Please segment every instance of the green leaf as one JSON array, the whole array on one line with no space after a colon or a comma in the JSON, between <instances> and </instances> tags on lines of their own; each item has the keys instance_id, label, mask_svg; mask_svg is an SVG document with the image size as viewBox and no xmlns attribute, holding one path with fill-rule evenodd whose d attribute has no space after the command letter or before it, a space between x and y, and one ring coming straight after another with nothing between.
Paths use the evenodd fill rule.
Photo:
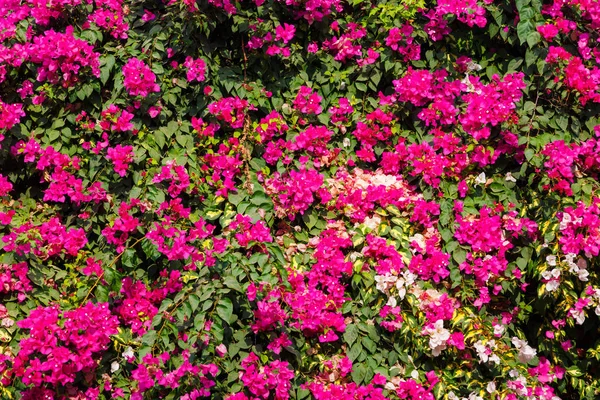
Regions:
<instances>
[{"instance_id":1,"label":"green leaf","mask_svg":"<svg viewBox=\"0 0 600 400\"><path fill-rule=\"evenodd\" d=\"M354 382L359 385L362 384L365 378L367 371L366 372L366 367L362 363L357 365L353 365L353 367L351 375L353 379Z\"/></svg>"},{"instance_id":2,"label":"green leaf","mask_svg":"<svg viewBox=\"0 0 600 400\"><path fill-rule=\"evenodd\" d=\"M303 214L302 218L308 228L311 229L314 227L318 220L316 216L314 215L316 214L314 210L309 211L311 212L307 212Z\"/></svg>"},{"instance_id":3,"label":"green leaf","mask_svg":"<svg viewBox=\"0 0 600 400\"><path fill-rule=\"evenodd\" d=\"M466 259L466 252L462 248L458 248L452 253L452 257L457 264L462 264Z\"/></svg>"},{"instance_id":4,"label":"green leaf","mask_svg":"<svg viewBox=\"0 0 600 400\"><path fill-rule=\"evenodd\" d=\"M528 161L529 161L534 157L535 153L534 149L528 148L524 151L525 156L527 160Z\"/></svg>"},{"instance_id":5,"label":"green leaf","mask_svg":"<svg viewBox=\"0 0 600 400\"><path fill-rule=\"evenodd\" d=\"M109 71L113 69L114 65L115 65L116 59L112 54L108 54L103 60L103 64Z\"/></svg>"},{"instance_id":6,"label":"green leaf","mask_svg":"<svg viewBox=\"0 0 600 400\"><path fill-rule=\"evenodd\" d=\"M531 48L538 44L541 40L541 34L536 31L531 31L527 36L527 41L529 48Z\"/></svg>"},{"instance_id":7,"label":"green leaf","mask_svg":"<svg viewBox=\"0 0 600 400\"><path fill-rule=\"evenodd\" d=\"M350 349L347 353L348 358L352 361L355 361L359 356L363 350L362 346L361 341L357 341Z\"/></svg>"},{"instance_id":8,"label":"green leaf","mask_svg":"<svg viewBox=\"0 0 600 400\"><path fill-rule=\"evenodd\" d=\"M346 326L346 329L343 335L344 341L350 346L352 346L356 340L357 340L359 335L358 329L355 324L351 324Z\"/></svg>"},{"instance_id":9,"label":"green leaf","mask_svg":"<svg viewBox=\"0 0 600 400\"><path fill-rule=\"evenodd\" d=\"M377 346L375 342L368 337L364 337L363 339L362 337L362 343L363 347L367 349L371 354L375 354L377 351Z\"/></svg>"},{"instance_id":10,"label":"green leaf","mask_svg":"<svg viewBox=\"0 0 600 400\"><path fill-rule=\"evenodd\" d=\"M128 267L133 268L138 266L139 262L139 258L137 257L135 249L126 249L123 254L121 258L121 261L122 265Z\"/></svg>"},{"instance_id":11,"label":"green leaf","mask_svg":"<svg viewBox=\"0 0 600 400\"><path fill-rule=\"evenodd\" d=\"M519 67L520 67L524 60L521 58L515 58L510 61L507 68L507 72L514 72L518 71Z\"/></svg>"},{"instance_id":12,"label":"green leaf","mask_svg":"<svg viewBox=\"0 0 600 400\"><path fill-rule=\"evenodd\" d=\"M142 188L136 186L132 188L129 194L129 197L130 199L139 198L140 195L142 191Z\"/></svg>"},{"instance_id":13,"label":"green leaf","mask_svg":"<svg viewBox=\"0 0 600 400\"><path fill-rule=\"evenodd\" d=\"M227 276L223 278L223 284L227 287L237 291L241 293L244 293L244 291L240 284L235 277L231 276Z\"/></svg>"},{"instance_id":14,"label":"green leaf","mask_svg":"<svg viewBox=\"0 0 600 400\"><path fill-rule=\"evenodd\" d=\"M217 306L217 313L222 320L228 323L230 323L232 319L233 310L233 306L232 302L229 298L225 297L226 298L221 298Z\"/></svg>"},{"instance_id":15,"label":"green leaf","mask_svg":"<svg viewBox=\"0 0 600 400\"><path fill-rule=\"evenodd\" d=\"M521 21L526 20L530 20L535 17L535 12L533 8L529 7L527 7L519 10L519 17Z\"/></svg>"},{"instance_id":16,"label":"green leaf","mask_svg":"<svg viewBox=\"0 0 600 400\"><path fill-rule=\"evenodd\" d=\"M146 332L142 338L141 341L143 344L150 346L152 346L156 340L157 336L157 332L155 330L151 330L147 332Z\"/></svg>"},{"instance_id":17,"label":"green leaf","mask_svg":"<svg viewBox=\"0 0 600 400\"><path fill-rule=\"evenodd\" d=\"M556 118L556 122L558 126L563 130L561 131L567 131L568 125L568 120L569 120L567 116L561 115Z\"/></svg>"},{"instance_id":18,"label":"green leaf","mask_svg":"<svg viewBox=\"0 0 600 400\"><path fill-rule=\"evenodd\" d=\"M517 35L521 44L524 44L527 40L529 34L535 31L535 27L530 20L521 20L517 25Z\"/></svg>"},{"instance_id":19,"label":"green leaf","mask_svg":"<svg viewBox=\"0 0 600 400\"><path fill-rule=\"evenodd\" d=\"M450 278L453 283L452 288L454 288L458 286L462 281L462 277L459 269L457 268L452 268L450 271Z\"/></svg>"},{"instance_id":20,"label":"green leaf","mask_svg":"<svg viewBox=\"0 0 600 400\"><path fill-rule=\"evenodd\" d=\"M192 309L192 311L194 311L198 308L200 301L197 295L193 294L192 294L188 297L188 301Z\"/></svg>"},{"instance_id":21,"label":"green leaf","mask_svg":"<svg viewBox=\"0 0 600 400\"><path fill-rule=\"evenodd\" d=\"M244 200L247 196L246 192L239 190L241 191L235 192L229 192L228 197L229 202L236 206Z\"/></svg>"},{"instance_id":22,"label":"green leaf","mask_svg":"<svg viewBox=\"0 0 600 400\"><path fill-rule=\"evenodd\" d=\"M164 134L162 130L159 129L154 131L153 135L155 142L158 146L158 147L162 149L165 145L166 143L166 139Z\"/></svg>"}]
</instances>

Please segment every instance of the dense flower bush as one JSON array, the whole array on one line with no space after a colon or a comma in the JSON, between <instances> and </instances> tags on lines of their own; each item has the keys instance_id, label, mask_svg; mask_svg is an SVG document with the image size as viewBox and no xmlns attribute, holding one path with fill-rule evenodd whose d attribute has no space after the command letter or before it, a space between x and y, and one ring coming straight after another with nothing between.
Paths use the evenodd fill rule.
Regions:
<instances>
[{"instance_id":1,"label":"dense flower bush","mask_svg":"<svg viewBox=\"0 0 600 400\"><path fill-rule=\"evenodd\" d=\"M174 0L129 2L121 0L0 1L0 399L337 399L594 399L600 397L600 160L600 3L590 0L373 0Z\"/></svg>"}]
</instances>

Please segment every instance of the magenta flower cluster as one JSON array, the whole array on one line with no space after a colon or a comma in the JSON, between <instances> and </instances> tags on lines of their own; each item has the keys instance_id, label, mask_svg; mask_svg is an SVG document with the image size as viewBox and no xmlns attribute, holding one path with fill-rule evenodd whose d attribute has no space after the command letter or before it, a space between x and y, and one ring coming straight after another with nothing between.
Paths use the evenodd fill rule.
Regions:
<instances>
[{"instance_id":1,"label":"magenta flower cluster","mask_svg":"<svg viewBox=\"0 0 600 400\"><path fill-rule=\"evenodd\" d=\"M160 87L156 82L156 76L148 66L141 60L137 58L132 58L123 66L122 70L124 79L123 84L130 96L135 96L146 97L152 93L160 92Z\"/></svg>"},{"instance_id":2,"label":"magenta flower cluster","mask_svg":"<svg viewBox=\"0 0 600 400\"><path fill-rule=\"evenodd\" d=\"M20 328L29 331L29 336L20 342L20 349L13 361L12 372L15 376L21 377L24 383L33 386L30 393L23 394L32 398L40 394L36 388L48 383L52 387L67 386L86 373L93 373L98 366L98 361L107 349L110 342L110 336L116 334L119 323L116 317L112 315L106 303L93 304L88 303L80 308L68 311L62 311L57 306L41 307L32 311L29 317L17 323Z\"/></svg>"}]
</instances>

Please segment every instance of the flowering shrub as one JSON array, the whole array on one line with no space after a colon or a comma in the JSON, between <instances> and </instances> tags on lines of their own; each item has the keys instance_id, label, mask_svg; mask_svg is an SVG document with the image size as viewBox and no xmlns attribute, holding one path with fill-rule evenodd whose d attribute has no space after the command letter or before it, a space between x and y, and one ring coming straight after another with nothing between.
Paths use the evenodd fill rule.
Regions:
<instances>
[{"instance_id":1,"label":"flowering shrub","mask_svg":"<svg viewBox=\"0 0 600 400\"><path fill-rule=\"evenodd\" d=\"M285 0L175 0L130 2L121 0L3 1L0 11L0 399L296 399L592 399L600 397L600 183L600 5L592 0L415 0L393 1Z\"/></svg>"}]
</instances>

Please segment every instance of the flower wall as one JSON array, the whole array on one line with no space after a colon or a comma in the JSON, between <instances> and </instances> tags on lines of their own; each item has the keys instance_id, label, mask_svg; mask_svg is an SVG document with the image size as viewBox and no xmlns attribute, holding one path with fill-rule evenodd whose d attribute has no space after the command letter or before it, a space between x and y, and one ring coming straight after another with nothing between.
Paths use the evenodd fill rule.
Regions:
<instances>
[{"instance_id":1,"label":"flower wall","mask_svg":"<svg viewBox=\"0 0 600 400\"><path fill-rule=\"evenodd\" d=\"M8 399L382 399L593 399L600 396L600 184L600 3L583 0L404 0L206 0L123 1L119 0L0 1L0 397Z\"/></svg>"}]
</instances>

